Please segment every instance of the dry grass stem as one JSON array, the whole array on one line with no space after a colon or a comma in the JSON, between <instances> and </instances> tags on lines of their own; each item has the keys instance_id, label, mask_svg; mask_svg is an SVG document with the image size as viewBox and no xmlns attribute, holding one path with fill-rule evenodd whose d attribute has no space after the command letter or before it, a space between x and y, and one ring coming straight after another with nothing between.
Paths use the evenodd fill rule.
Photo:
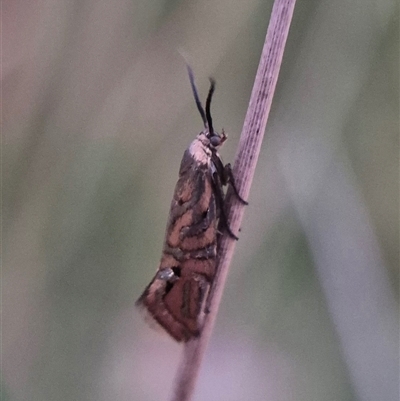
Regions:
<instances>
[{"instance_id":1,"label":"dry grass stem","mask_svg":"<svg viewBox=\"0 0 400 401\"><path fill-rule=\"evenodd\" d=\"M245 120L234 164L233 171L239 192L244 199L248 198L253 177L262 142L271 105L276 85L295 4L295 0L275 0L268 29ZM192 396L203 356L205 352L214 324L221 299L229 267L236 244L229 236L224 236L221 241L219 259L219 263L210 298L210 312L207 316L202 333L200 337L185 344L182 360L177 374L175 392L172 401L189 401ZM227 208L231 229L235 232L239 231L245 207L228 190L227 199Z\"/></svg>"}]
</instances>

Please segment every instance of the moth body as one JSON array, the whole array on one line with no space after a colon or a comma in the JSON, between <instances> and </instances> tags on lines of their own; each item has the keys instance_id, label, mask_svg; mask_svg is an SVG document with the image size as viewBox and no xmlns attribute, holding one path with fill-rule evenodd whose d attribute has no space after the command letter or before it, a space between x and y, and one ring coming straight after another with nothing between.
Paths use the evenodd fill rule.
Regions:
<instances>
[{"instance_id":1,"label":"moth body","mask_svg":"<svg viewBox=\"0 0 400 401\"><path fill-rule=\"evenodd\" d=\"M224 186L230 183L241 202L246 203L237 193L229 165L224 165L218 153L218 149L226 139L224 132L220 135L213 130L210 112L210 105L214 87L212 80L206 104L206 110L204 111L198 97L191 71L188 67L189 76L196 102L205 126L185 151L181 162L178 179L171 204L161 261L155 276L136 303L143 307L158 324L177 341L187 341L200 335L206 311L207 298L217 269L218 241L221 230L225 229L229 235L237 239L230 229L227 223L224 207Z\"/></svg>"}]
</instances>

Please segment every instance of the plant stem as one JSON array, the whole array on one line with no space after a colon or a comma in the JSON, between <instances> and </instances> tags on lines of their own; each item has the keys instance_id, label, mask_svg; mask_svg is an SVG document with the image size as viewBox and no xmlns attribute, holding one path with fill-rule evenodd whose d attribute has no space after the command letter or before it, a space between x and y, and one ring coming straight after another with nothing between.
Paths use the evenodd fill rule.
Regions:
<instances>
[{"instance_id":1,"label":"plant stem","mask_svg":"<svg viewBox=\"0 0 400 401\"><path fill-rule=\"evenodd\" d=\"M234 164L233 171L235 182L239 192L244 199L248 197L258 158L273 97L276 85L295 4L295 0L275 0L267 33L246 116ZM189 401L192 396L203 356L210 338L218 310L227 276L228 271L235 247L236 241L226 235L222 237L219 250L219 262L216 276L213 283L209 300L210 312L206 318L202 332L200 337L185 344L183 352L183 357L178 370L173 401ZM226 199L226 205L230 227L235 234L239 231L245 207L232 195L232 191L228 191Z\"/></svg>"}]
</instances>

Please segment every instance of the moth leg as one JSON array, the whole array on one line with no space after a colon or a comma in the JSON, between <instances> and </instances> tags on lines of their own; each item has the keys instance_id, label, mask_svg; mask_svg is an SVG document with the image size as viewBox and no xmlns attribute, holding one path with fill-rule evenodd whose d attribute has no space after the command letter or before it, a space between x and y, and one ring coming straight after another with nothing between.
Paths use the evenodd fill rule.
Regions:
<instances>
[{"instance_id":1,"label":"moth leg","mask_svg":"<svg viewBox=\"0 0 400 401\"><path fill-rule=\"evenodd\" d=\"M224 166L224 177L227 183L229 182L237 198L242 204L247 205L248 205L248 202L242 198L238 191L236 186L235 181L230 163L229 163Z\"/></svg>"},{"instance_id":2,"label":"moth leg","mask_svg":"<svg viewBox=\"0 0 400 401\"><path fill-rule=\"evenodd\" d=\"M229 183L232 187L235 194L238 200L244 205L248 205L248 202L243 199L240 195L238 191L236 186L235 181L230 163L224 165L221 159L217 153L212 154L212 161L219 178L223 187Z\"/></svg>"},{"instance_id":3,"label":"moth leg","mask_svg":"<svg viewBox=\"0 0 400 401\"><path fill-rule=\"evenodd\" d=\"M228 223L228 220L225 211L224 199L225 197L222 188L222 184L217 171L213 175L213 187L217 204L219 209L220 213L219 217L221 226L227 231L230 237L236 240L240 239L232 232L232 231Z\"/></svg>"}]
</instances>

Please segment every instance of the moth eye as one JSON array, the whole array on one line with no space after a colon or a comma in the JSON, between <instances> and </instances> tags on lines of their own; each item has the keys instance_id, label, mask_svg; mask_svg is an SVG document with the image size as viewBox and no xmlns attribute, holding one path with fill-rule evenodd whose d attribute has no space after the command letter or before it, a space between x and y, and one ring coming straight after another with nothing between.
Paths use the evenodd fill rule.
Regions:
<instances>
[{"instance_id":1,"label":"moth eye","mask_svg":"<svg viewBox=\"0 0 400 401\"><path fill-rule=\"evenodd\" d=\"M181 275L181 268L179 267L173 267L172 269L174 274L176 275L174 276L180 277Z\"/></svg>"},{"instance_id":2,"label":"moth eye","mask_svg":"<svg viewBox=\"0 0 400 401\"><path fill-rule=\"evenodd\" d=\"M215 135L210 138L210 142L212 146L217 147L221 144L221 138L218 136Z\"/></svg>"},{"instance_id":3,"label":"moth eye","mask_svg":"<svg viewBox=\"0 0 400 401\"><path fill-rule=\"evenodd\" d=\"M208 213L208 209L206 210L202 213L202 217L203 219L207 217Z\"/></svg>"}]
</instances>

